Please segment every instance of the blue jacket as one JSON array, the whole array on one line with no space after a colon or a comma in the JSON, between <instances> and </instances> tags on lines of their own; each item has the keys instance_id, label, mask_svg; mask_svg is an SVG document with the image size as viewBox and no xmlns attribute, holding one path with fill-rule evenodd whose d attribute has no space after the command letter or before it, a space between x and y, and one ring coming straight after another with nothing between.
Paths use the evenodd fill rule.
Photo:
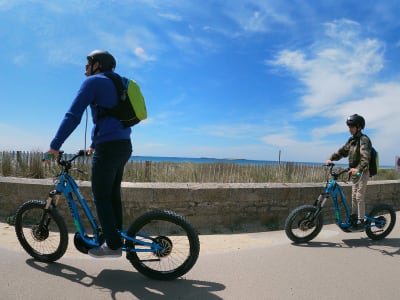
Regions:
<instances>
[{"instance_id":1,"label":"blue jacket","mask_svg":"<svg viewBox=\"0 0 400 300\"><path fill-rule=\"evenodd\" d=\"M107 116L98 120L97 119L98 106L108 108L110 108L117 104L117 96L116 89L112 81L102 73L94 75L89 76L82 84L71 106L65 115L58 129L54 138L50 144L51 149L60 150L62 145L79 124L86 108L90 105L92 118L94 125L91 136L92 140L91 147L95 148L97 144L108 141L117 140L130 139L131 127L126 128L115 118Z\"/></svg>"}]
</instances>

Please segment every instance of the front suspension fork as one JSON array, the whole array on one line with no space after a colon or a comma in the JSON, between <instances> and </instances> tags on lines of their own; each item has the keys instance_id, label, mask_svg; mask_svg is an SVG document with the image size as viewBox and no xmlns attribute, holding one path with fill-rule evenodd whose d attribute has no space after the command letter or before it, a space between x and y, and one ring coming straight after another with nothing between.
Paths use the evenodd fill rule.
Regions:
<instances>
[{"instance_id":1,"label":"front suspension fork","mask_svg":"<svg viewBox=\"0 0 400 300\"><path fill-rule=\"evenodd\" d=\"M42 227L48 228L48 227L50 223L51 219L48 215L48 213L49 209L54 208L55 208L58 202L59 197L61 193L55 190L52 190L49 194L48 198L47 198L42 217L39 224L39 228L44 228Z\"/></svg>"},{"instance_id":2,"label":"front suspension fork","mask_svg":"<svg viewBox=\"0 0 400 300\"><path fill-rule=\"evenodd\" d=\"M329 198L329 194L325 193L321 193L315 201L314 204L315 208L316 206L316 210L315 212L310 220L313 221L319 216L322 211L323 208L326 202Z\"/></svg>"},{"instance_id":3,"label":"front suspension fork","mask_svg":"<svg viewBox=\"0 0 400 300\"><path fill-rule=\"evenodd\" d=\"M329 198L329 194L325 193L321 193L316 200L315 199L314 206L315 206L321 209L323 208L326 202Z\"/></svg>"}]
</instances>

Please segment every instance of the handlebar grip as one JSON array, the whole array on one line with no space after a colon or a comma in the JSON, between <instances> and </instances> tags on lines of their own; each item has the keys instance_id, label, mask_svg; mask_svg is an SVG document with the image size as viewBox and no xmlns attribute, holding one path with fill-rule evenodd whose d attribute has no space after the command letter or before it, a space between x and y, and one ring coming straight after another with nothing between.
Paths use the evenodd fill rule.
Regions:
<instances>
[{"instance_id":1,"label":"handlebar grip","mask_svg":"<svg viewBox=\"0 0 400 300\"><path fill-rule=\"evenodd\" d=\"M75 154L79 157L83 156L87 157L91 157L93 154L93 152L89 152L89 150L78 150L77 154Z\"/></svg>"},{"instance_id":2,"label":"handlebar grip","mask_svg":"<svg viewBox=\"0 0 400 300\"><path fill-rule=\"evenodd\" d=\"M50 153L45 153L47 154L44 154L42 161L54 160L54 155Z\"/></svg>"}]
</instances>

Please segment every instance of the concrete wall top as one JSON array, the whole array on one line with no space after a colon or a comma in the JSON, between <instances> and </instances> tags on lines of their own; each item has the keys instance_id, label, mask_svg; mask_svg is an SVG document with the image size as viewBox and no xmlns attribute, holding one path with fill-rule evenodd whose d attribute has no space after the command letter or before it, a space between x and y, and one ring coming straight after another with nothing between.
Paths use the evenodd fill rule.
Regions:
<instances>
[{"instance_id":1,"label":"concrete wall top","mask_svg":"<svg viewBox=\"0 0 400 300\"><path fill-rule=\"evenodd\" d=\"M283 188L288 187L288 188L311 187L323 187L326 182L312 183L179 183L157 182L122 182L122 188L147 188L152 189L156 188L169 189L229 189L231 188L238 189L244 188L246 189L253 188L251 189L266 188ZM53 179L36 179L30 178L8 177L0 177L0 182L9 183L34 184L35 185L39 184L44 185L54 185L55 183ZM400 180L388 180L384 181L369 181L367 185L380 185L400 183ZM90 181L84 181L76 180L79 186L90 186ZM343 186L350 186L350 183L339 182Z\"/></svg>"}]
</instances>

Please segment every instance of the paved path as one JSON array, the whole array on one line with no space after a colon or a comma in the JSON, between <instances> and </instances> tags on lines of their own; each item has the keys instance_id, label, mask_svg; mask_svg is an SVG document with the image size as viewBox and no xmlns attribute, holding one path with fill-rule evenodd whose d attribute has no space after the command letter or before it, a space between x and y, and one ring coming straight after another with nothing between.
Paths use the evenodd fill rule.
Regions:
<instances>
[{"instance_id":1,"label":"paved path","mask_svg":"<svg viewBox=\"0 0 400 300\"><path fill-rule=\"evenodd\" d=\"M12 227L0 222L0 268L1 272L0 289L2 299L172 299L230 299L345 299L400 299L400 227L399 223L387 239L377 242L369 240L364 233L343 233L334 225L325 226L319 236L312 242L300 246L291 244L282 231L247 234L201 236L201 252L198 262L184 278L169 282L160 282L147 279L137 272L124 258L96 260L82 254L71 248L67 252L57 263L49 264L36 262L23 252L17 241Z\"/></svg>"}]
</instances>

